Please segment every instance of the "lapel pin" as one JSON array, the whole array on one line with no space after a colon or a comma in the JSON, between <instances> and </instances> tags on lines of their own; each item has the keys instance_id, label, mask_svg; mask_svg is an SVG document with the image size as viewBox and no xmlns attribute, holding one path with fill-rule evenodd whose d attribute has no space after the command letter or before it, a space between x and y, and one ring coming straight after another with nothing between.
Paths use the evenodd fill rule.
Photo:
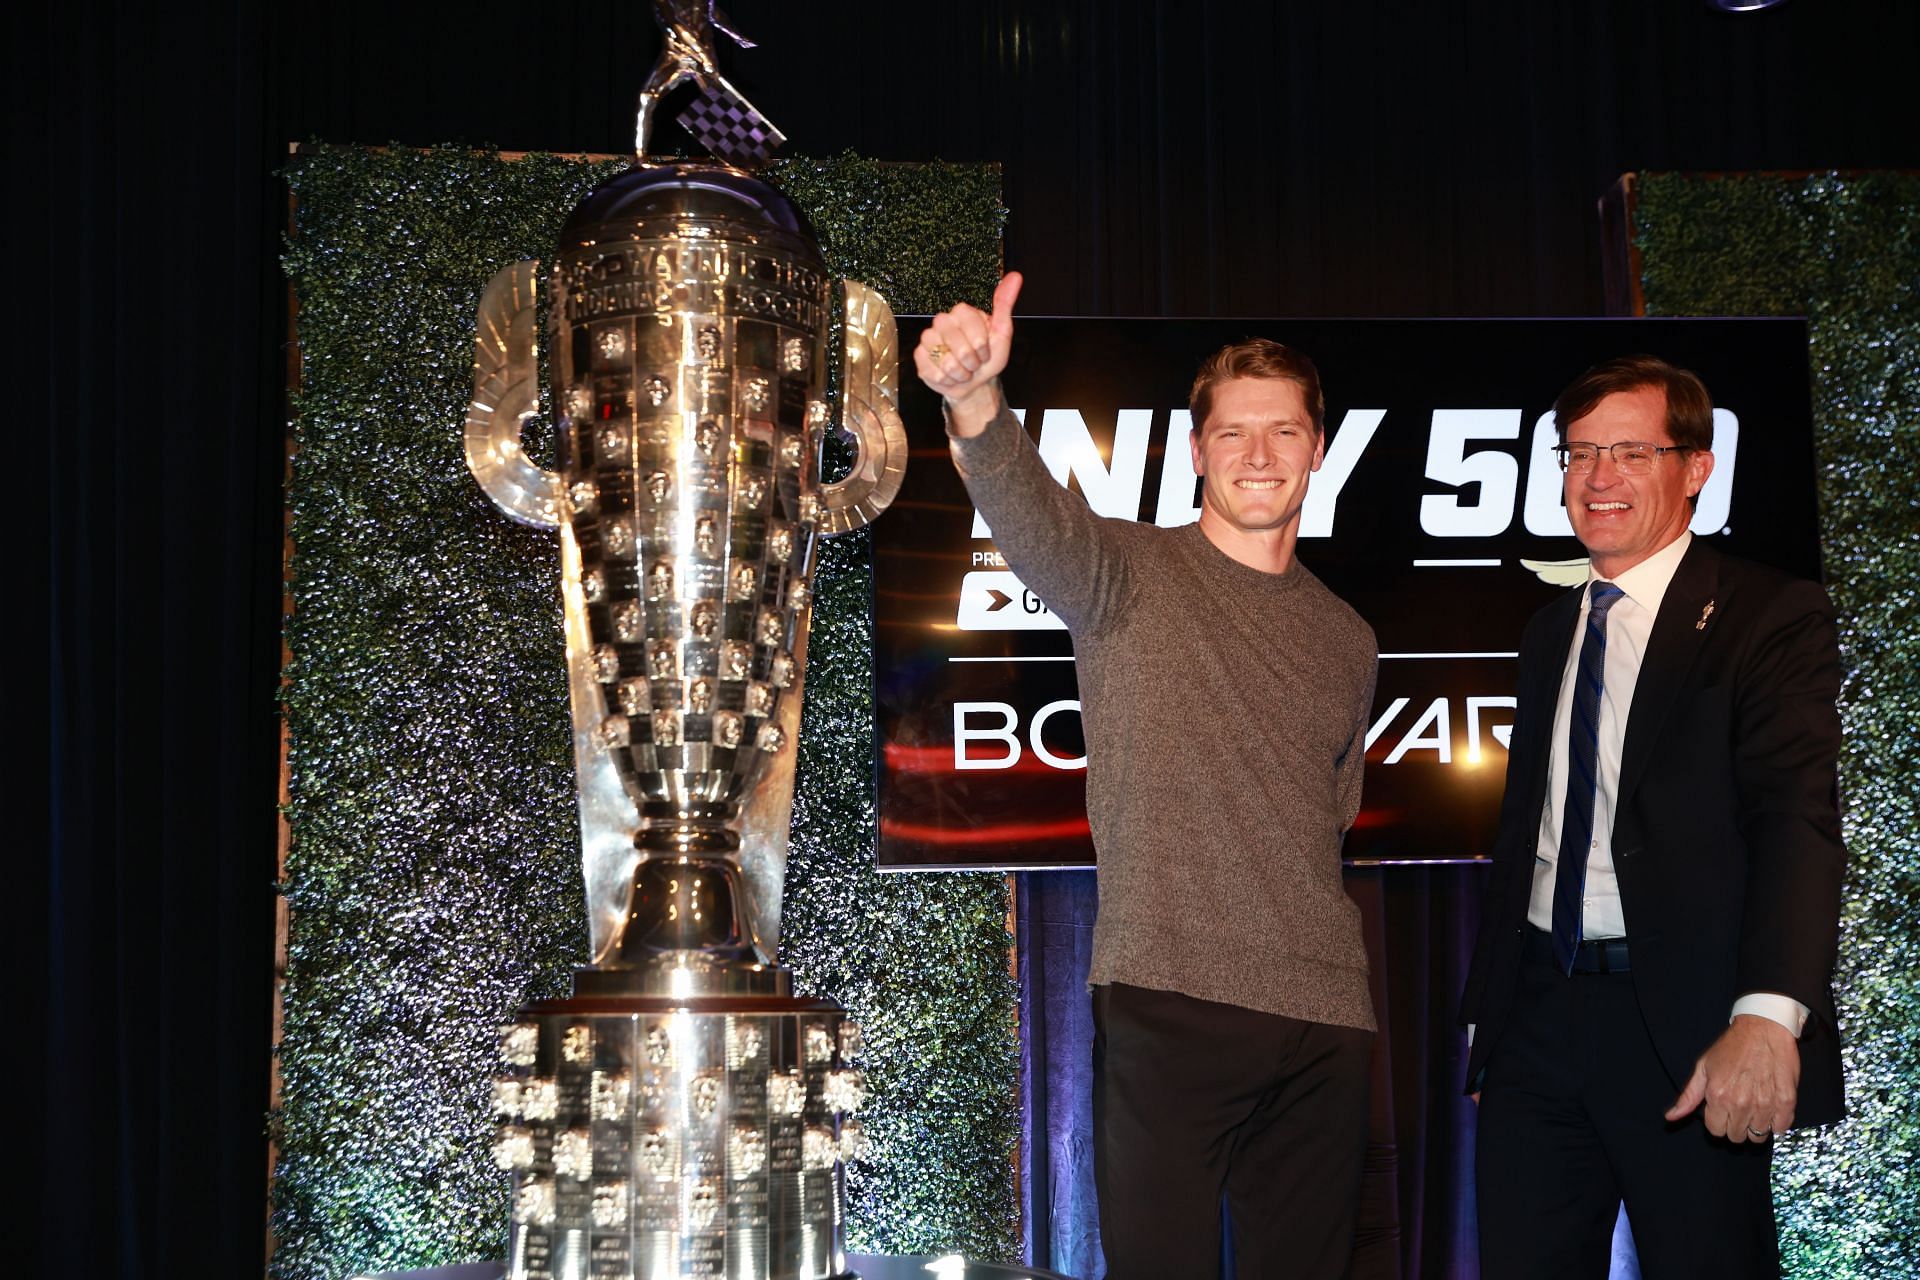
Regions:
<instances>
[{"instance_id":1,"label":"lapel pin","mask_svg":"<svg viewBox=\"0 0 1920 1280\"><path fill-rule=\"evenodd\" d=\"M1709 619L1715 609L1715 601L1710 600L1705 606L1699 619L1695 625L1696 630L1701 631L1705 630Z\"/></svg>"}]
</instances>

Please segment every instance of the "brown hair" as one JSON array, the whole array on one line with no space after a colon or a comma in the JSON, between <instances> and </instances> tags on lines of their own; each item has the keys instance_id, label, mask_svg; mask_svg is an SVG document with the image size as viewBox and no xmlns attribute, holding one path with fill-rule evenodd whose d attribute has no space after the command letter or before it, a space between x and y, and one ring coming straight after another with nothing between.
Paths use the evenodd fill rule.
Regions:
<instances>
[{"instance_id":1,"label":"brown hair","mask_svg":"<svg viewBox=\"0 0 1920 1280\"><path fill-rule=\"evenodd\" d=\"M1593 366L1562 391L1553 405L1560 442L1566 442L1568 426L1590 414L1607 395L1647 388L1660 389L1665 395L1666 429L1675 446L1690 450L1710 451L1713 440L1712 404L1706 388L1696 375L1655 356L1641 354L1618 357Z\"/></svg>"},{"instance_id":2,"label":"brown hair","mask_svg":"<svg viewBox=\"0 0 1920 1280\"><path fill-rule=\"evenodd\" d=\"M1214 390L1223 383L1243 378L1286 379L1299 384L1316 433L1324 435L1325 403L1317 368L1305 354L1268 339L1254 338L1226 346L1209 356L1200 367L1190 392L1190 408L1194 431L1202 432L1211 407Z\"/></svg>"}]
</instances>

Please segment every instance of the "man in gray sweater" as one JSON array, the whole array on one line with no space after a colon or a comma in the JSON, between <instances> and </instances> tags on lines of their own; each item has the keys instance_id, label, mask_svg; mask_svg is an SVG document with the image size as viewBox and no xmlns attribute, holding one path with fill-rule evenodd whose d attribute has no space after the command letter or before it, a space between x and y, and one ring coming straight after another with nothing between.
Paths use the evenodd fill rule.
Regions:
<instances>
[{"instance_id":1,"label":"man in gray sweater","mask_svg":"<svg viewBox=\"0 0 1920 1280\"><path fill-rule=\"evenodd\" d=\"M1091 971L1096 1029L1094 1135L1101 1227L1109 1279L1209 1275L1220 1250L1221 1198L1229 1205L1238 1276L1343 1276L1350 1254L1367 1130L1373 1017L1358 913L1341 886L1340 841L1357 816L1377 657L1373 631L1295 558L1302 501L1322 458L1324 402L1313 363L1279 344L1257 339L1225 348L1205 362L1192 390L1193 463L1204 484L1199 523L1172 529L1098 517L1052 478L1000 393L1021 277L1010 273L997 288L991 314L963 304L935 318L914 353L919 376L944 399L953 458L1008 563L1067 625L1074 640L1088 758L1087 806L1098 859L1100 905Z\"/></svg>"}]
</instances>

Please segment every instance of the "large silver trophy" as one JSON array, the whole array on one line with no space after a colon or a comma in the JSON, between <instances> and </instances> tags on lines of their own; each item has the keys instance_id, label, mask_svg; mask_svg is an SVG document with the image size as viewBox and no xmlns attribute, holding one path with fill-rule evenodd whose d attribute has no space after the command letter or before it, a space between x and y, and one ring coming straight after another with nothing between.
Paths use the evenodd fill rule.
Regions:
<instances>
[{"instance_id":1,"label":"large silver trophy","mask_svg":"<svg viewBox=\"0 0 1920 1280\"><path fill-rule=\"evenodd\" d=\"M774 963L816 539L863 526L897 493L906 458L892 312L873 290L845 283L841 429L856 443L852 474L831 485L820 478L823 438L837 424L826 397L827 349L837 292L803 216L774 189L728 163L649 163L645 126L668 72L657 70L645 96L636 166L596 187L570 214L546 278L547 350L560 474L539 470L521 452L520 429L537 408L537 263L517 263L495 276L482 298L466 453L479 484L512 517L558 531L593 958L575 974L573 997L530 1005L503 1034L495 1160L515 1177L508 1274L518 1280L571 1277L810 1279L845 1275L840 1164L859 1152L860 1034L833 1002L793 996L790 972ZM711 123L732 89L692 68L707 92L690 112ZM739 100L724 133L754 147L756 113ZM705 33L668 27L676 75ZM663 3L663 21L694 22L702 9Z\"/></svg>"}]
</instances>

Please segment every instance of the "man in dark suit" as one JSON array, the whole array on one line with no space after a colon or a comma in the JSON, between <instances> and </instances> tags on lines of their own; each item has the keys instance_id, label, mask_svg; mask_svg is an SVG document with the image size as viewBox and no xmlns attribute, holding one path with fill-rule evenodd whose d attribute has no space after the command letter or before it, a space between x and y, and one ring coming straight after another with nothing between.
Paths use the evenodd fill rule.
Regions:
<instances>
[{"instance_id":1,"label":"man in dark suit","mask_svg":"<svg viewBox=\"0 0 1920 1280\"><path fill-rule=\"evenodd\" d=\"M1777 1276L1779 1270L1769 1184L1771 1139L1792 1126L1833 1122L1843 1113L1839 1052L1831 990L1843 861L1836 793L1838 657L1830 606L1820 586L1716 552L1687 531L1694 500L1713 469L1711 403L1698 379L1655 358L1635 355L1589 369L1555 402L1568 517L1591 558L1590 582L1535 615L1521 641L1518 704L1502 812L1462 1014L1473 1035L1467 1085L1480 1101L1476 1180L1484 1277L1606 1277L1613 1223L1622 1199L1647 1276Z\"/></svg>"}]
</instances>

